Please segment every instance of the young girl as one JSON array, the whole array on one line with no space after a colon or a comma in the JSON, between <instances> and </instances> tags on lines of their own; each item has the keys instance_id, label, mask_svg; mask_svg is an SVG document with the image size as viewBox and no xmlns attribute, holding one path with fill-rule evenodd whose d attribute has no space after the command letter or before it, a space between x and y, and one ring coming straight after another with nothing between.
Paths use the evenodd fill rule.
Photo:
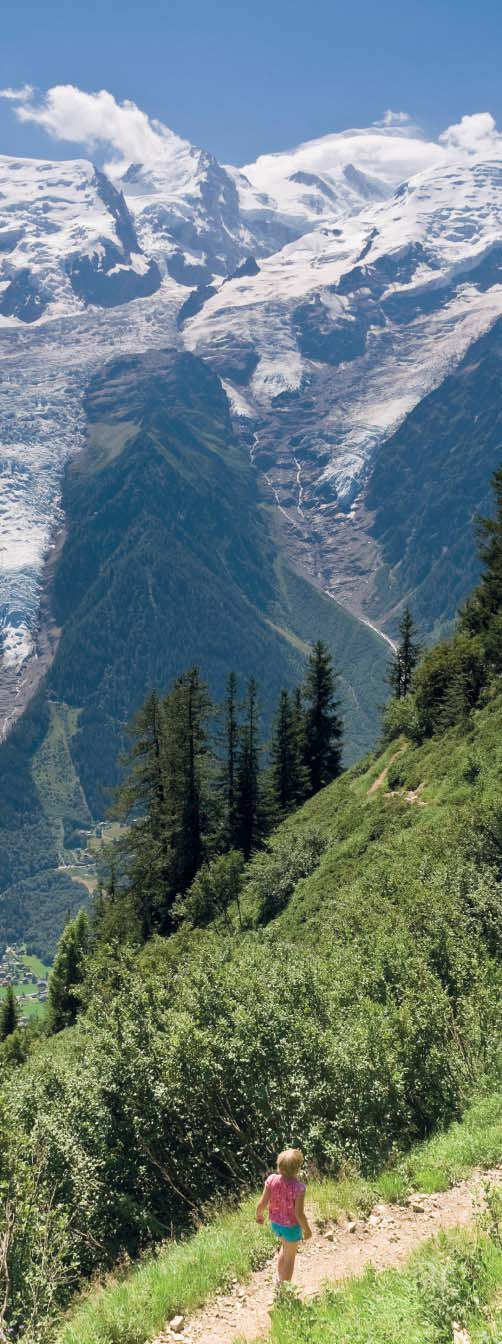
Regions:
<instances>
[{"instance_id":1,"label":"young girl","mask_svg":"<svg viewBox=\"0 0 502 1344\"><path fill-rule=\"evenodd\" d=\"M274 1232L281 1239L277 1263L277 1285L279 1289L282 1283L292 1281L298 1244L303 1238L307 1240L313 1235L304 1211L305 1185L298 1177L304 1161L302 1151L290 1148L280 1153L277 1159L277 1174L270 1175L265 1182L264 1189L256 1210L256 1219L258 1223L263 1224L265 1209L269 1207L269 1218Z\"/></svg>"}]
</instances>

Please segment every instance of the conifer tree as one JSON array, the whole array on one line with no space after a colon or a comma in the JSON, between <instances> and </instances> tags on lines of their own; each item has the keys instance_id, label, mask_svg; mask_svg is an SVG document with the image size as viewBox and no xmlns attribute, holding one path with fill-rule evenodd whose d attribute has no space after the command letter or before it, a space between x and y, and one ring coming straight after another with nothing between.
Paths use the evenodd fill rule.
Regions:
<instances>
[{"instance_id":1,"label":"conifer tree","mask_svg":"<svg viewBox=\"0 0 502 1344\"><path fill-rule=\"evenodd\" d=\"M49 982L48 1026L51 1033L56 1033L75 1022L81 1003L78 990L84 979L85 961L89 946L89 924L85 911L80 911L76 917L68 922L59 940L54 963Z\"/></svg>"},{"instance_id":2,"label":"conifer tree","mask_svg":"<svg viewBox=\"0 0 502 1344\"><path fill-rule=\"evenodd\" d=\"M343 726L338 712L338 703L335 697L336 680L329 651L323 640L319 640L313 645L308 661L304 690L305 712L305 761L309 774L309 793L313 795L339 775L341 771L341 759Z\"/></svg>"},{"instance_id":3,"label":"conifer tree","mask_svg":"<svg viewBox=\"0 0 502 1344\"><path fill-rule=\"evenodd\" d=\"M262 832L262 821L260 813L260 757L259 734L259 713L256 681L252 677L248 683L244 711L245 717L241 728L237 767L236 811L237 821L236 835L238 847L248 859Z\"/></svg>"},{"instance_id":4,"label":"conifer tree","mask_svg":"<svg viewBox=\"0 0 502 1344\"><path fill-rule=\"evenodd\" d=\"M117 943L121 946L128 942L142 942L147 935L140 919L142 905L144 912L144 902L139 902L130 881L119 881L117 874L116 856L124 846L114 845L108 853L109 867L106 882L100 881L94 897L91 916L90 932L93 943Z\"/></svg>"},{"instance_id":5,"label":"conifer tree","mask_svg":"<svg viewBox=\"0 0 502 1344\"><path fill-rule=\"evenodd\" d=\"M129 823L123 847L126 856L130 890L133 894L133 903L142 939L146 940L152 932L156 922L158 911L164 905L166 888L169 884L170 861L165 774L165 731L163 705L157 693L153 689L137 713L129 730L133 745L125 762L129 769L125 781L118 791L112 814Z\"/></svg>"},{"instance_id":6,"label":"conifer tree","mask_svg":"<svg viewBox=\"0 0 502 1344\"><path fill-rule=\"evenodd\" d=\"M210 758L207 729L207 723L212 706L205 684L201 681L198 669L194 668L179 677L164 703L166 740L166 763L165 780L170 861L169 883L160 927L169 928L169 912L175 897L187 890L203 860L210 828L211 804L209 789L209 774Z\"/></svg>"},{"instance_id":7,"label":"conifer tree","mask_svg":"<svg viewBox=\"0 0 502 1344\"><path fill-rule=\"evenodd\" d=\"M488 661L498 670L502 670L502 466L492 476L492 483L495 499L495 512L493 517L480 517L476 524L479 556L483 567L480 580L473 594L467 601L460 615L460 629L474 635L481 634Z\"/></svg>"},{"instance_id":8,"label":"conifer tree","mask_svg":"<svg viewBox=\"0 0 502 1344\"><path fill-rule=\"evenodd\" d=\"M295 748L301 768L299 778L298 805L309 796L310 786L310 775L307 760L306 725L306 713L303 696L303 686L298 684L293 693L292 702L293 728L295 740Z\"/></svg>"},{"instance_id":9,"label":"conifer tree","mask_svg":"<svg viewBox=\"0 0 502 1344\"><path fill-rule=\"evenodd\" d=\"M15 1032L19 1021L19 1010L13 986L9 985L4 999L0 1006L0 1041L4 1041Z\"/></svg>"},{"instance_id":10,"label":"conifer tree","mask_svg":"<svg viewBox=\"0 0 502 1344\"><path fill-rule=\"evenodd\" d=\"M295 734L297 746L302 761L305 761L306 745L305 732L306 734L305 709L303 701L303 690L301 685L298 685L293 692L292 703L292 710Z\"/></svg>"},{"instance_id":11,"label":"conifer tree","mask_svg":"<svg viewBox=\"0 0 502 1344\"><path fill-rule=\"evenodd\" d=\"M100 877L94 893L91 914L91 929L94 937L99 938L106 912L106 900L102 881Z\"/></svg>"},{"instance_id":12,"label":"conifer tree","mask_svg":"<svg viewBox=\"0 0 502 1344\"><path fill-rule=\"evenodd\" d=\"M237 679L235 673L231 672L228 678L223 710L222 746L223 752L223 761L220 773L220 784L223 801L223 845L225 849L231 850L235 848L238 842L237 787L238 754L239 742L239 727L237 697Z\"/></svg>"},{"instance_id":13,"label":"conifer tree","mask_svg":"<svg viewBox=\"0 0 502 1344\"><path fill-rule=\"evenodd\" d=\"M387 674L387 680L391 687L393 698L398 699L404 698L410 691L414 672L421 656L421 647L415 637L415 627L410 609L406 605L399 625L400 641Z\"/></svg>"},{"instance_id":14,"label":"conifer tree","mask_svg":"<svg viewBox=\"0 0 502 1344\"><path fill-rule=\"evenodd\" d=\"M300 803L306 796L308 789L308 773L303 761L303 750L302 735L303 723L298 714L299 704L298 699L292 702L289 692L285 688L280 695L279 704L275 720L270 752L271 760L271 776L274 798L280 813L285 814Z\"/></svg>"},{"instance_id":15,"label":"conifer tree","mask_svg":"<svg viewBox=\"0 0 502 1344\"><path fill-rule=\"evenodd\" d=\"M170 912L177 895L186 891L204 858L211 811L207 775L208 762L207 721L212 705L196 667L177 678L172 688L162 701L153 691L136 716L132 726L133 746L128 759L129 773L119 792L113 814L124 819L133 816L121 846L126 858L126 884L117 888L118 897L138 928L144 942L156 928L166 933L171 927Z\"/></svg>"}]
</instances>

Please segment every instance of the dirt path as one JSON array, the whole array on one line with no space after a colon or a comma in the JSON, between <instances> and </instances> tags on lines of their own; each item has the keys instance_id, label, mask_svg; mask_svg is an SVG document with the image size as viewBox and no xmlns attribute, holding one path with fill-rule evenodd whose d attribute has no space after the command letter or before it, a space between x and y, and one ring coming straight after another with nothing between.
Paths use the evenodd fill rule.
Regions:
<instances>
[{"instance_id":1,"label":"dirt path","mask_svg":"<svg viewBox=\"0 0 502 1344\"><path fill-rule=\"evenodd\" d=\"M388 773L391 767L400 754L402 754L403 749L401 746L393 755L391 759L371 785L368 790L368 796L372 795L380 789L387 779Z\"/></svg>"},{"instance_id":2,"label":"dirt path","mask_svg":"<svg viewBox=\"0 0 502 1344\"><path fill-rule=\"evenodd\" d=\"M500 1183L502 1176L501 1169L488 1172L475 1172L470 1179L441 1194L430 1196L412 1196L406 1207L377 1203L369 1217L321 1228L314 1226L314 1237L299 1251L294 1283L303 1298L317 1295L326 1281L334 1281L359 1274L370 1261L377 1270L399 1266L414 1248L438 1231L465 1225L473 1219L481 1200L484 1180ZM182 1344L234 1344L235 1340L255 1341L268 1333L269 1313L273 1298L274 1263L270 1262L263 1270L255 1272L244 1286L236 1285L231 1293L217 1297L190 1321L176 1323L179 1328L172 1330L168 1325L152 1344L172 1344L173 1339Z\"/></svg>"}]
</instances>

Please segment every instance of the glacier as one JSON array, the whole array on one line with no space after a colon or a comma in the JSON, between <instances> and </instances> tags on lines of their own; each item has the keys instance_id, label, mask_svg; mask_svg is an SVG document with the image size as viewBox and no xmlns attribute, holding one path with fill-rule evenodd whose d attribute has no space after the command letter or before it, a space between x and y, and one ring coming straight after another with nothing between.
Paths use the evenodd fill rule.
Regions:
<instances>
[{"instance_id":1,"label":"glacier","mask_svg":"<svg viewBox=\"0 0 502 1344\"><path fill-rule=\"evenodd\" d=\"M85 442L84 392L90 375L111 356L156 347L183 346L206 358L221 376L241 436L295 546L304 547L311 575L337 597L363 612L350 566L345 570L333 537L351 526L378 447L502 314L502 152L498 139L472 153L450 142L431 144L405 127L378 127L330 135L236 169L175 136L167 137L158 162L107 165L106 172L83 159L57 162L0 157L0 657L9 674L19 674L36 649L44 566L64 522L60 509L63 465ZM194 295L193 315L181 316L188 295Z\"/></svg>"}]
</instances>

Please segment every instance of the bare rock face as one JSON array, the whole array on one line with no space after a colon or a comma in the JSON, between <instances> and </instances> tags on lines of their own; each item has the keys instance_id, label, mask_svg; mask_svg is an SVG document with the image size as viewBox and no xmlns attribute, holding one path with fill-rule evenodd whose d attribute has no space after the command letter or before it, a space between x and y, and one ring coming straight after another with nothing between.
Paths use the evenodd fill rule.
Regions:
<instances>
[{"instance_id":1,"label":"bare rock face","mask_svg":"<svg viewBox=\"0 0 502 1344\"><path fill-rule=\"evenodd\" d=\"M3 291L0 301L0 314L5 317L14 317L25 323L31 323L36 321L45 313L49 300L49 295L39 283L28 267L22 267L16 272Z\"/></svg>"}]
</instances>

